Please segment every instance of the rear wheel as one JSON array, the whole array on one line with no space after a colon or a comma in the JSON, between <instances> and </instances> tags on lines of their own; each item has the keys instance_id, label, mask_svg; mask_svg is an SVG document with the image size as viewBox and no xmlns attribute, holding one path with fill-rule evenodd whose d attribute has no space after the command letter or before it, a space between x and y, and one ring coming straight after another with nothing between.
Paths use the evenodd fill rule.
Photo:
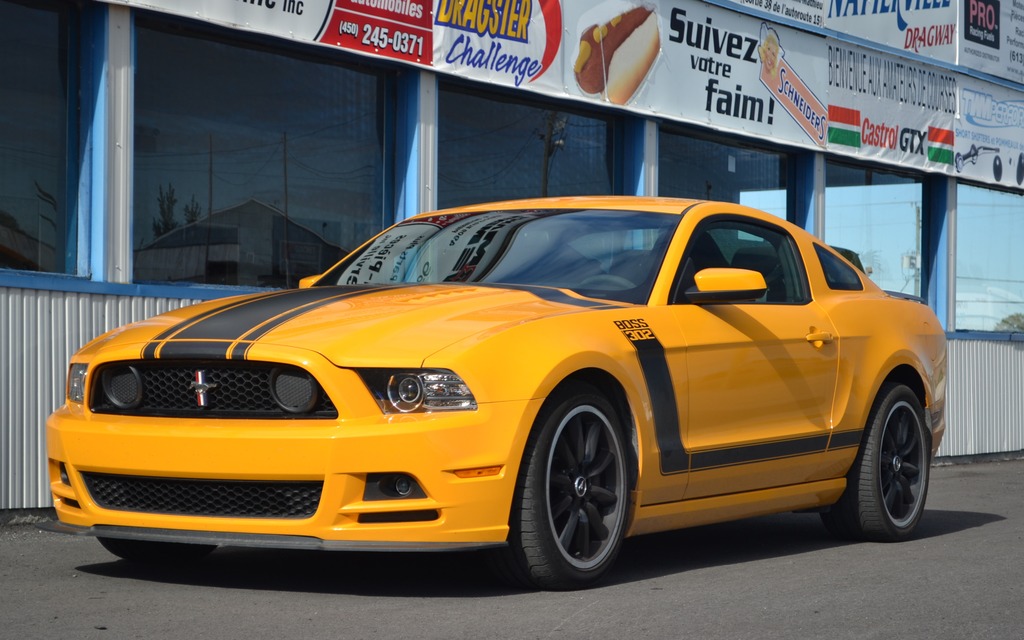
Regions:
<instances>
[{"instance_id":1,"label":"rear wheel","mask_svg":"<svg viewBox=\"0 0 1024 640\"><path fill-rule=\"evenodd\" d=\"M611 405L590 387L574 386L550 400L539 416L526 448L510 516L509 547L496 552L495 565L502 577L520 586L549 589L571 589L589 586L605 574L617 557L625 532L630 503L632 458L628 455L619 421Z\"/></svg>"},{"instance_id":2,"label":"rear wheel","mask_svg":"<svg viewBox=\"0 0 1024 640\"><path fill-rule=\"evenodd\" d=\"M114 538L98 537L100 544L111 553L123 559L144 564L155 564L170 565L196 561L206 556L215 549L215 545L193 544Z\"/></svg>"},{"instance_id":3,"label":"rear wheel","mask_svg":"<svg viewBox=\"0 0 1024 640\"><path fill-rule=\"evenodd\" d=\"M889 383L882 388L867 424L865 436L855 461L847 477L847 487L841 498L829 511L822 514L822 520L831 533L843 538L880 541L897 541L910 537L923 514L930 474L931 440L920 401L906 385Z\"/></svg>"}]
</instances>

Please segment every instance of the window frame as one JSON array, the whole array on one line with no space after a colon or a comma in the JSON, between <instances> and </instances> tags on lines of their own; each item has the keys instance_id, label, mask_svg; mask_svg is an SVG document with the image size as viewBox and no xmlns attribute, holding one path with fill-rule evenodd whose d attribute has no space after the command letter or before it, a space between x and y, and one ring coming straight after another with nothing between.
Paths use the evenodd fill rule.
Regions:
<instances>
[{"instance_id":1,"label":"window frame","mask_svg":"<svg viewBox=\"0 0 1024 640\"><path fill-rule=\"evenodd\" d=\"M693 285L693 276L700 270L694 269L691 273L692 263L688 264L697 243L701 236L717 228L728 228L731 224L736 231L744 232L743 226L776 236L778 245L765 238L761 239L773 246L777 252L785 251L793 265L789 267L797 295L797 299L775 300L766 299L729 304L782 305L803 306L813 301L803 256L795 240L789 232L781 226L732 214L716 214L703 219L694 229L685 247L675 276L669 304L694 304L686 295L687 290ZM732 259L723 256L723 267L732 268ZM784 271L786 259L780 257L779 265Z\"/></svg>"}]
</instances>

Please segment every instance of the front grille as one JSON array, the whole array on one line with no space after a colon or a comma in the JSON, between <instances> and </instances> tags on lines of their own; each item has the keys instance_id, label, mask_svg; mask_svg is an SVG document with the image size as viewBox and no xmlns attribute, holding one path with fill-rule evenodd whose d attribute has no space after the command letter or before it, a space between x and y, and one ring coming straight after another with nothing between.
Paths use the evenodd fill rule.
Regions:
<instances>
[{"instance_id":1,"label":"front grille","mask_svg":"<svg viewBox=\"0 0 1024 640\"><path fill-rule=\"evenodd\" d=\"M102 508L121 511L197 516L301 519L310 517L316 512L322 490L322 482L282 482L205 480L160 478L84 473L83 478L93 500Z\"/></svg>"},{"instance_id":2,"label":"front grille","mask_svg":"<svg viewBox=\"0 0 1024 640\"><path fill-rule=\"evenodd\" d=\"M334 404L319 384L300 369L271 363L249 362L140 362L110 363L95 372L90 410L97 413L143 416L244 418L336 418L338 414ZM316 400L298 411L294 406L282 405L272 388L272 375L274 371L308 379ZM203 382L209 390L199 394L195 385L198 372L202 372Z\"/></svg>"}]
</instances>

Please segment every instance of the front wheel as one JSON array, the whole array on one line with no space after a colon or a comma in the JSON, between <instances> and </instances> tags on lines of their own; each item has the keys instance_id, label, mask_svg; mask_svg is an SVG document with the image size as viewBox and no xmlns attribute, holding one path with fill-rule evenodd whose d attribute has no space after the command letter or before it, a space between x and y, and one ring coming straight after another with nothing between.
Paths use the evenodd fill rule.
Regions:
<instances>
[{"instance_id":1,"label":"front wheel","mask_svg":"<svg viewBox=\"0 0 1024 640\"><path fill-rule=\"evenodd\" d=\"M618 554L625 532L630 505L632 457L628 455L619 419L608 401L589 387L575 385L572 389L551 398L539 415L526 447L510 516L509 547L497 552L495 565L502 577L521 586L548 589L569 589L586 587L594 583L608 571Z\"/></svg>"},{"instance_id":2,"label":"front wheel","mask_svg":"<svg viewBox=\"0 0 1024 640\"><path fill-rule=\"evenodd\" d=\"M882 541L899 541L911 536L923 513L929 483L931 456L931 440L920 401L910 388L900 384L887 384L882 388L867 424L865 436L853 466L847 477L847 487L839 502L821 516L829 531L841 538Z\"/></svg>"}]
</instances>

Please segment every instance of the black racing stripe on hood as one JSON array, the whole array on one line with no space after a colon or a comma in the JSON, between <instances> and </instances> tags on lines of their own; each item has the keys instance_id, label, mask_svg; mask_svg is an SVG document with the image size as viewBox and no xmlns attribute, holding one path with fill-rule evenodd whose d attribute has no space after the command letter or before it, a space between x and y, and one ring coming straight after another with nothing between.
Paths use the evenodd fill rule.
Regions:
<instances>
[{"instance_id":1,"label":"black racing stripe on hood","mask_svg":"<svg viewBox=\"0 0 1024 640\"><path fill-rule=\"evenodd\" d=\"M230 347L239 340L253 340L297 316L342 299L378 290L379 286L369 287L317 287L306 289L279 291L228 303L181 322L159 334L143 348L142 358L149 359L174 357L185 358L226 358Z\"/></svg>"},{"instance_id":2,"label":"black racing stripe on hood","mask_svg":"<svg viewBox=\"0 0 1024 640\"><path fill-rule=\"evenodd\" d=\"M584 299L574 297L557 288L533 285L478 282L465 283L472 286L514 290L528 292L546 301L584 308L620 308L634 305L624 303Z\"/></svg>"}]
</instances>

